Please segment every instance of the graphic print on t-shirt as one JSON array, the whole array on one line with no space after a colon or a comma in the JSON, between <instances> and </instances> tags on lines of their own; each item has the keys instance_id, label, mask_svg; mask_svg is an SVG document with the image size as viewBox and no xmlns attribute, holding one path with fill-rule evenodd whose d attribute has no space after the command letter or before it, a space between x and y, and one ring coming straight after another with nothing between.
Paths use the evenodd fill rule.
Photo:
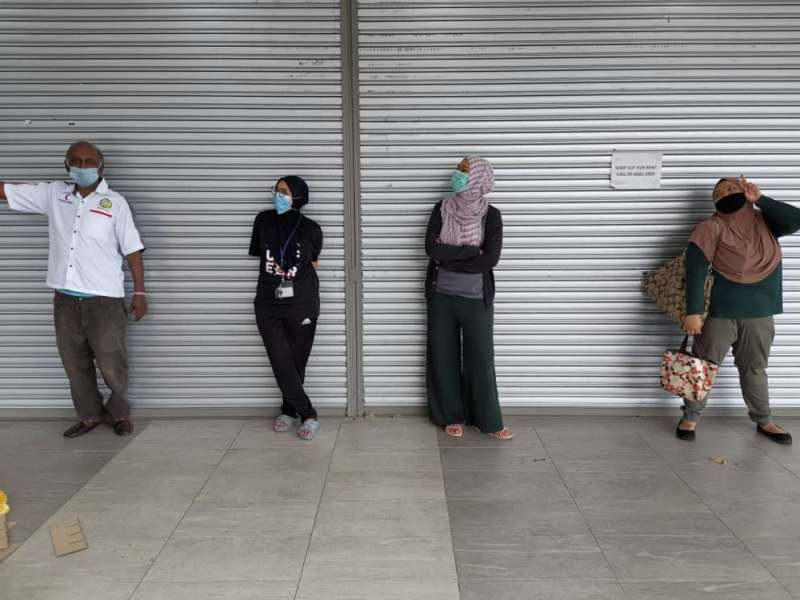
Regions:
<instances>
[{"instance_id":1,"label":"graphic print on t-shirt","mask_svg":"<svg viewBox=\"0 0 800 600\"><path fill-rule=\"evenodd\" d=\"M279 263L272 254L271 249L267 246L265 253L265 273L288 280L291 280L295 279L298 273L298 269L297 264L287 271L285 272ZM296 245L296 263L298 263L301 256L299 241Z\"/></svg>"},{"instance_id":2,"label":"graphic print on t-shirt","mask_svg":"<svg viewBox=\"0 0 800 600\"><path fill-rule=\"evenodd\" d=\"M295 222L294 218L282 218L273 210L260 212L254 221L249 253L259 258L259 275L255 300L256 309L259 314L268 314L272 317L290 319L298 324L306 317L314 319L318 316L320 309L319 278L312 262L319 256L322 249L322 231L317 223L304 216ZM278 289L282 283L291 285L292 295L278 294Z\"/></svg>"}]
</instances>

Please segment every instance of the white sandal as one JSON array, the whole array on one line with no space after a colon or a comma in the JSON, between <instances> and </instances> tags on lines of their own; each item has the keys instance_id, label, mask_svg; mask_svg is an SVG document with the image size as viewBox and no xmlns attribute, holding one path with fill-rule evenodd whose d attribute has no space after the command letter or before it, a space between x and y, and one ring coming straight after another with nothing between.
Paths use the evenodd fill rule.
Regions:
<instances>
[{"instance_id":1,"label":"white sandal","mask_svg":"<svg viewBox=\"0 0 800 600\"><path fill-rule=\"evenodd\" d=\"M309 418L304 421L297 431L298 438L308 441L313 439L320 428L320 424L319 420Z\"/></svg>"},{"instance_id":2,"label":"white sandal","mask_svg":"<svg viewBox=\"0 0 800 600\"><path fill-rule=\"evenodd\" d=\"M280 433L287 432L295 426L299 420L298 418L293 418L285 414L280 414L273 422L273 431Z\"/></svg>"}]
</instances>

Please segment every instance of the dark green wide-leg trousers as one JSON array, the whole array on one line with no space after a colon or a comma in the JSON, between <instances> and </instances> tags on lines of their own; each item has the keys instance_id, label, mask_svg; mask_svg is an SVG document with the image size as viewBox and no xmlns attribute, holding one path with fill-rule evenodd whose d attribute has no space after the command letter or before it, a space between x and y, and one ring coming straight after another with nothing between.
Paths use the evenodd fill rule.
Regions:
<instances>
[{"instance_id":1,"label":"dark green wide-leg trousers","mask_svg":"<svg viewBox=\"0 0 800 600\"><path fill-rule=\"evenodd\" d=\"M458 424L463 423L476 426L485 433L500 431L503 426L496 381L494 358L493 323L493 309L485 307L483 299L472 299L445 295L433 292L428 303L427 387L428 401L431 418L437 425Z\"/></svg>"}]
</instances>

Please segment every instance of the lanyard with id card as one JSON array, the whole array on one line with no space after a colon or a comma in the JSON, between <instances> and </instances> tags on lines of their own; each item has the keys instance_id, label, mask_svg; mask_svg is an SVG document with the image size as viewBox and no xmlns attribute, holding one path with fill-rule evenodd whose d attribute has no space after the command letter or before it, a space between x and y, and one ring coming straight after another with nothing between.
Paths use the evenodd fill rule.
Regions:
<instances>
[{"instance_id":1,"label":"lanyard with id card","mask_svg":"<svg viewBox=\"0 0 800 600\"><path fill-rule=\"evenodd\" d=\"M286 279L284 274L282 281L275 290L275 299L280 300L292 298L294 297L294 288L293 281ZM281 271L285 273L285 256L290 243L298 229L303 216L300 214L297 222L293 230L280 250L280 265Z\"/></svg>"}]
</instances>

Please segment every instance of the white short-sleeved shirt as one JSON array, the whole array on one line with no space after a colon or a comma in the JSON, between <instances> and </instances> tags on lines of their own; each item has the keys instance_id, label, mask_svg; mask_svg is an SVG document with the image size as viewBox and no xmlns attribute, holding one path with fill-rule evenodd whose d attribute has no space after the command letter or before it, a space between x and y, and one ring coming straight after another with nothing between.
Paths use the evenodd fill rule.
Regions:
<instances>
[{"instance_id":1,"label":"white short-sleeved shirt","mask_svg":"<svg viewBox=\"0 0 800 600\"><path fill-rule=\"evenodd\" d=\"M124 297L124 274L122 268L123 257L144 248L129 207L124 197L110 189L104 178L93 193L83 199L72 182L59 182L32 184L5 184L5 194L10 208L17 211L47 215L49 222L49 253L47 285L55 289L65 289L107 297Z\"/></svg>"}]
</instances>

